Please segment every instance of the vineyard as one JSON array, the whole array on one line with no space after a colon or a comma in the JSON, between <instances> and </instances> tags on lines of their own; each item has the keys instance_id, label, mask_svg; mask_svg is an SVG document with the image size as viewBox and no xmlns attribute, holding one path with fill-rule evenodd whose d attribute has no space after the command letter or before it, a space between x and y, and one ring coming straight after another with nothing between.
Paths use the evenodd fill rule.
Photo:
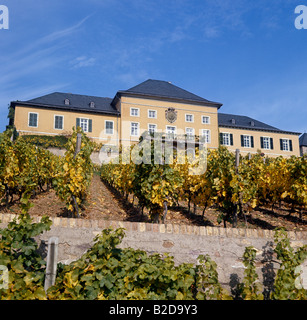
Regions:
<instances>
[{"instance_id":1,"label":"vineyard","mask_svg":"<svg viewBox=\"0 0 307 320\"><path fill-rule=\"evenodd\" d=\"M216 222L225 227L229 225L238 226L239 222L247 223L247 215L254 210L264 207L285 209L288 217L296 215L301 225L306 224L307 188L307 157L265 158L260 154L240 158L240 162L236 163L235 155L223 148L209 151L207 155L207 168L201 174L191 175L200 165L197 152L195 159L186 155L174 157L168 164L165 158L157 164L151 154L148 162L135 164L120 158L95 169L89 157L96 147L78 127L67 141L65 155L61 158L24 139L11 140L12 132L8 131L0 135L0 193L2 207L12 211L17 204L22 214L5 228L0 230L0 265L5 265L9 273L9 289L4 289L0 282L1 299L152 299L211 299L218 300L231 299L264 300L255 267L256 250L252 247L246 247L242 260L245 267L243 282L239 283L234 297L219 284L216 264L208 255L199 257L196 265L186 263L176 266L172 257L165 257L158 254L151 255L139 250L117 248L124 236L124 230L105 229L94 240L94 245L79 259L68 265L58 264L56 283L44 292L45 260L37 253L38 243L32 238L50 229L51 220L44 216L39 223L32 223L31 210L37 199L41 198L44 206L46 196L53 194L52 207L56 207L56 200L64 204L67 216L86 219L86 213L94 192L100 192L99 181L110 204L120 198L132 207L137 218L158 222L166 222L173 210L185 206L190 218L201 211L200 219L204 220L213 211ZM302 286L300 276L300 266L307 256L306 246L293 249L285 232L279 229L275 233L275 254L281 264L274 281L274 289L266 299L307 299L306 291ZM129 150L123 154L129 155L136 150Z\"/></svg>"},{"instance_id":2,"label":"vineyard","mask_svg":"<svg viewBox=\"0 0 307 320\"><path fill-rule=\"evenodd\" d=\"M273 290L265 297L262 291L262 287L258 280L255 263L256 249L252 247L246 247L242 259L245 268L243 281L238 283L235 293L230 293L220 285L217 269L217 264L207 255L199 255L197 264L187 263L175 265L173 258L167 255L153 254L149 255L147 252L130 248L122 249L118 248L125 235L124 230L120 228L115 230L105 229L95 237L93 246L77 260L67 265L57 264L57 276L54 284L45 291L44 284L46 263L42 256L37 252L38 245L34 237L50 229L51 221L48 217L42 217L39 223L34 223L28 213L24 213L10 222L6 228L0 230L1 239L0 246L0 265L5 266L8 272L7 279L3 278L0 271L0 300L135 300L264 300L307 300L307 290L303 288L300 275L302 262L307 258L307 245L295 249L291 247L290 242L285 231L279 230L275 231L274 250L280 263L280 267L275 277Z\"/></svg>"},{"instance_id":3,"label":"vineyard","mask_svg":"<svg viewBox=\"0 0 307 320\"><path fill-rule=\"evenodd\" d=\"M66 145L67 150L63 158L57 157L47 150L38 147L28 142L24 139L20 138L13 142L11 138L12 134L12 130L3 133L0 138L0 197L7 207L17 198L21 204L31 206L29 199L38 193L46 191L53 188L58 196L65 204L68 211L73 215L78 216L86 197L86 192L91 180L93 172L93 165L90 159L90 156L93 150L93 145L83 132L79 129L74 131L72 136L68 141ZM81 139L80 150L75 151L78 135Z\"/></svg>"},{"instance_id":4,"label":"vineyard","mask_svg":"<svg viewBox=\"0 0 307 320\"><path fill-rule=\"evenodd\" d=\"M90 141L79 127L65 143L66 152L63 159L38 146L45 140L32 137L21 137L11 142L11 130L0 135L0 196L3 210L20 213L20 204L31 206L36 205L41 209L45 207L47 202L51 203L50 215L61 215L88 218L92 217L91 211L96 211L94 218L123 220L128 218L138 221L166 222L170 219L185 223L191 223L240 227L245 227L256 220L263 219L263 227L272 228L270 222L277 219L275 226L289 225L304 231L306 224L307 192L307 157L275 158L264 158L260 153L249 157L241 157L237 167L235 156L223 147L216 150L209 150L207 156L207 170L196 175L191 174L199 164L198 153L194 160L186 155L179 155L167 164L154 164L154 156L149 162L136 164L122 157L95 169L90 159L90 155L97 145ZM78 134L81 139L80 149L76 153ZM135 150L131 149L122 154L130 157ZM257 218L252 221L251 214L257 211ZM96 180L98 171L103 184Z\"/></svg>"},{"instance_id":5,"label":"vineyard","mask_svg":"<svg viewBox=\"0 0 307 320\"><path fill-rule=\"evenodd\" d=\"M272 209L283 206L288 212L288 218L296 212L302 222L306 215L307 201L307 157L275 158L264 158L260 153L249 157L241 157L239 166L235 166L235 156L222 146L217 150L209 150L207 156L207 169L204 173L194 175L189 173L199 166L199 160L197 156L192 162L186 154L182 160L179 156L173 159L172 164L155 164L152 156L151 164L137 164L131 163L125 164L119 159L118 164L109 164L101 166L101 177L104 182L121 193L126 199L130 193L136 198L142 213L145 207L152 221L165 220L169 207L183 202L187 203L188 210L190 214L192 204L195 212L197 208L201 208L203 219L206 215L206 210L212 207L217 209L217 221L225 226L228 221L236 228L239 219L246 220L246 214L258 207L268 207Z\"/></svg>"}]
</instances>

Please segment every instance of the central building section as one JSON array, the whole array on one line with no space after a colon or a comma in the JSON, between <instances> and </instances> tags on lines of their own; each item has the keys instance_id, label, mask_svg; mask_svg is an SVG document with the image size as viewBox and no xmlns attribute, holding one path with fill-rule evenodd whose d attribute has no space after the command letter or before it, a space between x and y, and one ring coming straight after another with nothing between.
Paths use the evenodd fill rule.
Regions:
<instances>
[{"instance_id":1,"label":"central building section","mask_svg":"<svg viewBox=\"0 0 307 320\"><path fill-rule=\"evenodd\" d=\"M123 146L127 146L133 143L137 143L141 134L145 131L173 134L175 138L179 134L179 136L193 137L204 136L208 147L211 148L218 148L219 143L218 122L218 110L223 104L210 101L193 94L176 86L166 81L152 80L148 80L126 91L118 91L112 103L121 114L121 135L120 139Z\"/></svg>"}]
</instances>

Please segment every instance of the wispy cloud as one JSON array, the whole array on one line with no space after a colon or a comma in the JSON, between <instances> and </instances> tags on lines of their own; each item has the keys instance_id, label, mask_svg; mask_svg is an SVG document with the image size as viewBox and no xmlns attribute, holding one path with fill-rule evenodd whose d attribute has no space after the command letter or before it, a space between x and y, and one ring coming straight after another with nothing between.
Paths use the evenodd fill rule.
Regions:
<instances>
[{"instance_id":1,"label":"wispy cloud","mask_svg":"<svg viewBox=\"0 0 307 320\"><path fill-rule=\"evenodd\" d=\"M143 81L149 77L149 75L147 71L145 70L137 70L139 71L134 71L123 73L118 74L114 77L124 85L126 86L130 86L133 84L138 83L141 81Z\"/></svg>"},{"instance_id":2,"label":"wispy cloud","mask_svg":"<svg viewBox=\"0 0 307 320\"><path fill-rule=\"evenodd\" d=\"M307 119L307 110L306 106L307 95L306 91L307 81L303 81L297 80L290 83L286 81L273 83L264 79L263 82L245 88L239 95L233 96L231 102L224 106L224 112L235 113L248 116L267 123L280 129L298 132L304 132L306 129L306 121L300 121L300 119Z\"/></svg>"},{"instance_id":3,"label":"wispy cloud","mask_svg":"<svg viewBox=\"0 0 307 320\"><path fill-rule=\"evenodd\" d=\"M71 84L62 82L53 85L37 87L38 86L26 86L17 90L15 88L11 88L11 90L6 90L6 95L0 95L0 104L1 106L0 113L2 130L4 130L6 125L8 124L7 116L8 114L8 107L10 102L18 100L25 101L37 97L47 94L51 92L60 91L64 91Z\"/></svg>"},{"instance_id":4,"label":"wispy cloud","mask_svg":"<svg viewBox=\"0 0 307 320\"><path fill-rule=\"evenodd\" d=\"M70 35L78 30L93 14L87 16L86 17L76 24L70 27L54 32L42 38L38 41L39 44L46 43L61 39L62 38L70 36Z\"/></svg>"},{"instance_id":5,"label":"wispy cloud","mask_svg":"<svg viewBox=\"0 0 307 320\"><path fill-rule=\"evenodd\" d=\"M58 50L58 46L53 46L48 48L38 50L28 55L23 56L21 55L17 58L12 60L10 64L3 67L4 76L0 78L0 85L3 89L8 87L16 81L24 77L28 77L34 76L37 72L41 72L59 63L65 58L51 55Z\"/></svg>"},{"instance_id":6,"label":"wispy cloud","mask_svg":"<svg viewBox=\"0 0 307 320\"><path fill-rule=\"evenodd\" d=\"M3 106L8 105L11 100L26 100L55 91L62 91L68 88L70 83L64 80L59 81L58 78L46 77L57 66L63 65L67 61L67 57L59 52L69 45L70 41L70 36L79 31L91 15L88 16L69 27L56 31L32 41L26 46L19 48L9 55L4 55L0 53L0 59L6 63L3 63L0 80L0 104ZM74 66L76 68L94 65L95 59L81 56L75 59ZM7 113L7 109L2 107L1 112L2 123L5 123L5 116ZM42 79L38 83L36 79ZM31 86L26 84L31 83Z\"/></svg>"},{"instance_id":7,"label":"wispy cloud","mask_svg":"<svg viewBox=\"0 0 307 320\"><path fill-rule=\"evenodd\" d=\"M204 33L205 37L209 39L216 38L220 35L220 31L218 27L216 26L208 26L204 28Z\"/></svg>"},{"instance_id":8,"label":"wispy cloud","mask_svg":"<svg viewBox=\"0 0 307 320\"><path fill-rule=\"evenodd\" d=\"M96 58L84 56L80 56L70 61L70 65L72 65L72 68L75 69L86 67L90 67L95 65L96 61Z\"/></svg>"},{"instance_id":9,"label":"wispy cloud","mask_svg":"<svg viewBox=\"0 0 307 320\"><path fill-rule=\"evenodd\" d=\"M25 55L29 53L55 44L60 48L63 44L60 40L70 39L69 38L70 36L80 30L81 26L92 16L92 14L87 16L77 23L69 27L65 28L61 30L58 30L49 34L39 38L33 41L26 46L15 52L12 58L16 58L20 55Z\"/></svg>"},{"instance_id":10,"label":"wispy cloud","mask_svg":"<svg viewBox=\"0 0 307 320\"><path fill-rule=\"evenodd\" d=\"M33 75L37 72L41 72L56 65L58 65L66 59L63 55L57 55L58 51L68 45L69 41L69 36L78 31L80 28L91 15L89 15L77 23L69 27L52 33L46 36L40 38L30 44L19 50L16 50L10 57L6 57L6 63L3 68L3 74L5 75L0 78L0 86L3 88L8 87L18 79L24 77ZM79 57L78 60L79 66L84 66L93 65L94 62L93 58L87 59L83 57ZM63 40L67 39L67 42L60 42L61 38Z\"/></svg>"},{"instance_id":11,"label":"wispy cloud","mask_svg":"<svg viewBox=\"0 0 307 320\"><path fill-rule=\"evenodd\" d=\"M31 85L32 86L26 86L21 90L17 92L13 93L10 94L10 101L17 100L25 101L31 99L48 94L52 92L62 91L66 89L71 84L63 82L60 82L60 83L42 86L39 87Z\"/></svg>"}]
</instances>

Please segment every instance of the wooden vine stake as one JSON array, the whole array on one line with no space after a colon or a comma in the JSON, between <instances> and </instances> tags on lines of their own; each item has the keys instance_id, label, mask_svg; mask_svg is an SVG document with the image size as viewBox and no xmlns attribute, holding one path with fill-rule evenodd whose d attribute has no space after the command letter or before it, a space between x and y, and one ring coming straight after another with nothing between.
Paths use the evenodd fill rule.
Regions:
<instances>
[{"instance_id":1,"label":"wooden vine stake","mask_svg":"<svg viewBox=\"0 0 307 320\"><path fill-rule=\"evenodd\" d=\"M80 151L81 149L82 136L81 133L78 133L77 136L76 147L74 155L74 160L75 158ZM73 195L72 197L74 202L74 206L77 214L77 218L79 218L79 210L77 202L75 197Z\"/></svg>"},{"instance_id":2,"label":"wooden vine stake","mask_svg":"<svg viewBox=\"0 0 307 320\"><path fill-rule=\"evenodd\" d=\"M240 158L240 150L238 149L236 149L235 154L235 161L236 173L238 176L239 172ZM238 209L236 209L234 213L234 221L233 223L234 227L237 227L237 221L238 213ZM238 196L241 197L241 196L242 195ZM240 204L239 205L240 207Z\"/></svg>"},{"instance_id":3,"label":"wooden vine stake","mask_svg":"<svg viewBox=\"0 0 307 320\"><path fill-rule=\"evenodd\" d=\"M239 197L239 201L238 206L239 210L236 211L235 216L235 223L237 223L237 219L238 211L241 216L243 215L245 219L245 225L247 226L246 216L245 215L243 211L243 204L242 195L240 191ZM240 156L240 150L238 149L236 149L236 172L237 176L239 174ZM251 159L251 155L249 152L248 157L249 161Z\"/></svg>"},{"instance_id":4,"label":"wooden vine stake","mask_svg":"<svg viewBox=\"0 0 307 320\"><path fill-rule=\"evenodd\" d=\"M74 159L80 151L81 149L82 136L81 133L77 133L76 150L75 148Z\"/></svg>"},{"instance_id":5,"label":"wooden vine stake","mask_svg":"<svg viewBox=\"0 0 307 320\"><path fill-rule=\"evenodd\" d=\"M44 288L45 292L47 292L48 288L55 284L56 275L57 267L58 244L58 238L56 237L51 237L48 241L48 249L47 258L46 275L45 279Z\"/></svg>"}]
</instances>

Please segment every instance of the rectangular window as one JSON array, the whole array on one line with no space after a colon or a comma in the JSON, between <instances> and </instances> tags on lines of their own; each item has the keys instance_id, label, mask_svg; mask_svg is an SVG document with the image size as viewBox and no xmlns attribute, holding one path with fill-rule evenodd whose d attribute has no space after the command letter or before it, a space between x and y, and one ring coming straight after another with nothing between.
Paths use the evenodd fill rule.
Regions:
<instances>
[{"instance_id":1,"label":"rectangular window","mask_svg":"<svg viewBox=\"0 0 307 320\"><path fill-rule=\"evenodd\" d=\"M76 118L76 127L81 127L81 129L85 132L92 132L92 119L84 118Z\"/></svg>"},{"instance_id":2,"label":"rectangular window","mask_svg":"<svg viewBox=\"0 0 307 320\"><path fill-rule=\"evenodd\" d=\"M283 150L285 151L289 151L289 140L287 139L282 139L283 141Z\"/></svg>"},{"instance_id":3,"label":"rectangular window","mask_svg":"<svg viewBox=\"0 0 307 320\"><path fill-rule=\"evenodd\" d=\"M148 124L148 129L149 133L153 133L157 131L157 125L155 124Z\"/></svg>"},{"instance_id":4,"label":"rectangular window","mask_svg":"<svg viewBox=\"0 0 307 320\"><path fill-rule=\"evenodd\" d=\"M63 116L55 115L54 118L54 129L57 129L62 130L63 128L64 117Z\"/></svg>"},{"instance_id":5,"label":"rectangular window","mask_svg":"<svg viewBox=\"0 0 307 320\"><path fill-rule=\"evenodd\" d=\"M131 136L139 136L139 123L136 123L132 122L131 125Z\"/></svg>"},{"instance_id":6,"label":"rectangular window","mask_svg":"<svg viewBox=\"0 0 307 320\"><path fill-rule=\"evenodd\" d=\"M202 130L202 134L205 138L205 142L207 143L210 143L211 141L211 131L208 129L204 129Z\"/></svg>"},{"instance_id":7,"label":"rectangular window","mask_svg":"<svg viewBox=\"0 0 307 320\"><path fill-rule=\"evenodd\" d=\"M194 128L186 128L186 135L188 139L194 137L195 133L194 135Z\"/></svg>"},{"instance_id":8,"label":"rectangular window","mask_svg":"<svg viewBox=\"0 0 307 320\"><path fill-rule=\"evenodd\" d=\"M241 147L248 148L254 148L254 137L249 135L241 135Z\"/></svg>"},{"instance_id":9,"label":"rectangular window","mask_svg":"<svg viewBox=\"0 0 307 320\"><path fill-rule=\"evenodd\" d=\"M263 140L263 148L266 149L270 149L270 139L268 137L264 137Z\"/></svg>"},{"instance_id":10,"label":"rectangular window","mask_svg":"<svg viewBox=\"0 0 307 320\"><path fill-rule=\"evenodd\" d=\"M157 117L157 111L155 110L148 110L148 118L152 118L156 119Z\"/></svg>"},{"instance_id":11,"label":"rectangular window","mask_svg":"<svg viewBox=\"0 0 307 320\"><path fill-rule=\"evenodd\" d=\"M38 113L33 113L31 111L28 115L28 126L31 127L38 127Z\"/></svg>"},{"instance_id":12,"label":"rectangular window","mask_svg":"<svg viewBox=\"0 0 307 320\"><path fill-rule=\"evenodd\" d=\"M140 117L139 116L139 109L137 108L130 108L130 116Z\"/></svg>"},{"instance_id":13,"label":"rectangular window","mask_svg":"<svg viewBox=\"0 0 307 320\"><path fill-rule=\"evenodd\" d=\"M244 135L243 138L243 147L250 148L251 146L251 137L246 135Z\"/></svg>"},{"instance_id":14,"label":"rectangular window","mask_svg":"<svg viewBox=\"0 0 307 320\"><path fill-rule=\"evenodd\" d=\"M88 132L88 119L82 118L80 118L80 126L84 132Z\"/></svg>"},{"instance_id":15,"label":"rectangular window","mask_svg":"<svg viewBox=\"0 0 307 320\"><path fill-rule=\"evenodd\" d=\"M254 141L253 136L247 135L241 135L241 146L245 148L254 148Z\"/></svg>"},{"instance_id":16,"label":"rectangular window","mask_svg":"<svg viewBox=\"0 0 307 320\"><path fill-rule=\"evenodd\" d=\"M282 151L293 151L293 147L292 140L288 139L280 139L280 147Z\"/></svg>"},{"instance_id":17,"label":"rectangular window","mask_svg":"<svg viewBox=\"0 0 307 320\"><path fill-rule=\"evenodd\" d=\"M176 132L176 127L174 126L166 126L166 132L169 134L175 134Z\"/></svg>"},{"instance_id":18,"label":"rectangular window","mask_svg":"<svg viewBox=\"0 0 307 320\"><path fill-rule=\"evenodd\" d=\"M185 121L188 122L194 122L194 116L191 114L186 114L185 117Z\"/></svg>"},{"instance_id":19,"label":"rectangular window","mask_svg":"<svg viewBox=\"0 0 307 320\"><path fill-rule=\"evenodd\" d=\"M264 149L268 150L272 150L274 149L273 142L273 138L267 137L261 137L260 140L261 144L261 148Z\"/></svg>"},{"instance_id":20,"label":"rectangular window","mask_svg":"<svg viewBox=\"0 0 307 320\"><path fill-rule=\"evenodd\" d=\"M230 146L230 133L222 133L223 138L222 140L222 144L225 146Z\"/></svg>"},{"instance_id":21,"label":"rectangular window","mask_svg":"<svg viewBox=\"0 0 307 320\"><path fill-rule=\"evenodd\" d=\"M210 124L210 117L208 116L202 116L202 124Z\"/></svg>"},{"instance_id":22,"label":"rectangular window","mask_svg":"<svg viewBox=\"0 0 307 320\"><path fill-rule=\"evenodd\" d=\"M233 134L231 133L220 133L220 144L222 145L229 146L233 146Z\"/></svg>"},{"instance_id":23,"label":"rectangular window","mask_svg":"<svg viewBox=\"0 0 307 320\"><path fill-rule=\"evenodd\" d=\"M114 123L115 122L106 120L105 123L105 132L106 134L110 134L113 135L114 131Z\"/></svg>"}]
</instances>

